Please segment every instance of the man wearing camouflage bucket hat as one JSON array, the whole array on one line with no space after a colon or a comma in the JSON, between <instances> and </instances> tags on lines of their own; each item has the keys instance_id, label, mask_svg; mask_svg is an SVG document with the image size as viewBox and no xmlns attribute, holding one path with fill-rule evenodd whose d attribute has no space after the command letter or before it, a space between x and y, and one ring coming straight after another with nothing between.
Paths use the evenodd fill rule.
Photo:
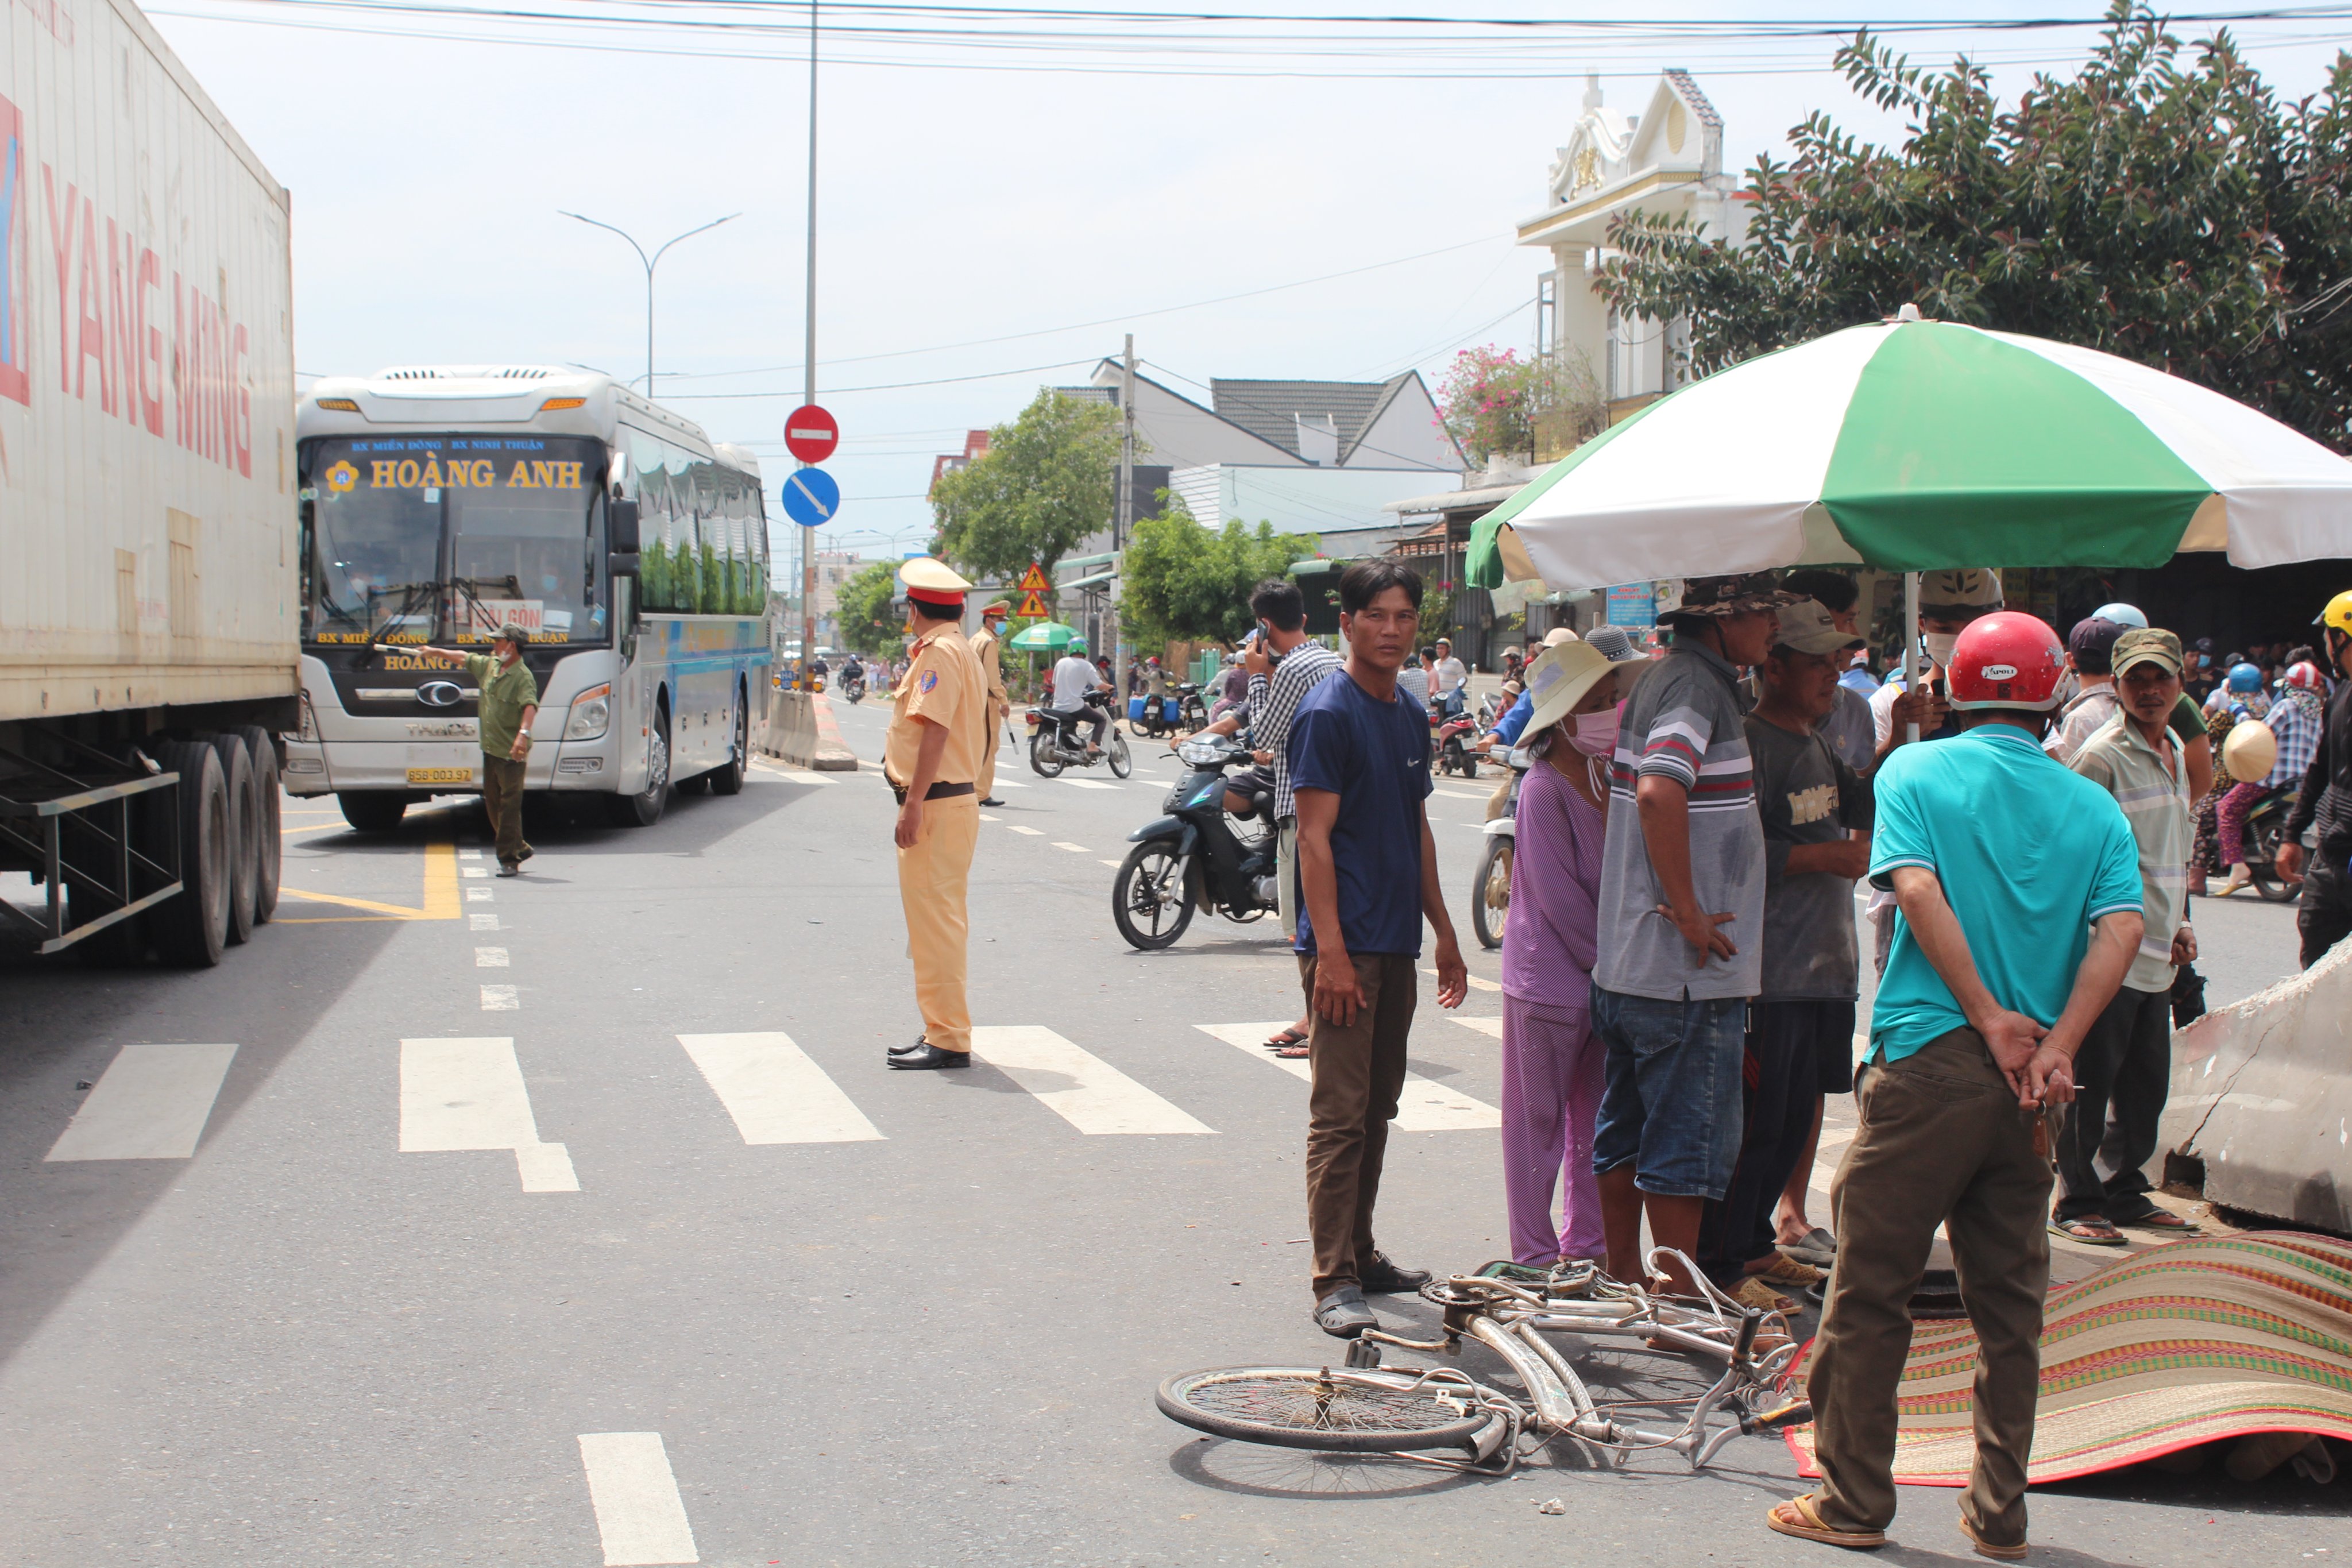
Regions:
<instances>
[{"instance_id":1,"label":"man wearing camouflage bucket hat","mask_svg":"<svg viewBox=\"0 0 2352 1568\"><path fill-rule=\"evenodd\" d=\"M1639 1235L1645 1210L1654 1244L1695 1257L1705 1203L1724 1198L1740 1145L1745 1013L1760 983L1766 855L1738 684L1743 668L1760 662L1774 645L1780 606L1795 603L1772 573L1690 579L1679 606L1665 612L1674 645L1644 675L1625 705L1611 773L1611 828L1604 846L1591 1017L1607 1052L1593 1158L1602 1200L1610 1274L1628 1281L1646 1278ZM1701 1293L1677 1263L1669 1288L1679 1293Z\"/></svg>"},{"instance_id":2,"label":"man wearing camouflage bucket hat","mask_svg":"<svg viewBox=\"0 0 2352 1568\"><path fill-rule=\"evenodd\" d=\"M521 813L530 728L538 713L539 693L534 676L520 658L530 635L521 625L509 620L493 635L488 655L439 647L392 648L379 645L378 651L415 653L440 661L460 663L478 689L477 729L483 755L481 795L494 836L501 877L518 876L521 861L535 853L523 837Z\"/></svg>"}]
</instances>

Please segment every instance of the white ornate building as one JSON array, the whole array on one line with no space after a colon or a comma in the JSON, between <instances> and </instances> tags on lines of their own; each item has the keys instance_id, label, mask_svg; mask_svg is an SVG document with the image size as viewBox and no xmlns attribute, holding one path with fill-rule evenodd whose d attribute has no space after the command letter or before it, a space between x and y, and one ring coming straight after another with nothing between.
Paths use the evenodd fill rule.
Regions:
<instances>
[{"instance_id":1,"label":"white ornate building","mask_svg":"<svg viewBox=\"0 0 2352 1568\"><path fill-rule=\"evenodd\" d=\"M1678 353L1687 340L1682 323L1622 317L1591 288L1608 251L1608 228L1613 217L1633 211L1688 217L1706 236L1744 243L1750 203L1724 168L1722 119L1686 71L1663 70L1638 115L1629 115L1605 104L1597 77L1588 79L1581 114L1549 173L1547 210L1518 224L1518 243L1549 249L1555 266L1541 280L1549 309L1548 347L1571 362L1583 358L1607 400L1612 423L1682 381Z\"/></svg>"}]
</instances>

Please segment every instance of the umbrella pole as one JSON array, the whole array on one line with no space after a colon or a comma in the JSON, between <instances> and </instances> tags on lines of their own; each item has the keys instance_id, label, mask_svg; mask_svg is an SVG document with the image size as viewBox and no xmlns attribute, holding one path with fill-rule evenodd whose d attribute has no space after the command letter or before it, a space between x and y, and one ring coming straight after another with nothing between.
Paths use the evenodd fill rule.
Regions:
<instances>
[{"instance_id":1,"label":"umbrella pole","mask_svg":"<svg viewBox=\"0 0 2352 1568\"><path fill-rule=\"evenodd\" d=\"M1906 693L1916 693L1918 682L1917 654L1921 575L1917 571L1905 573L1906 616L1904 636L1904 670ZM1906 742L1916 743L1920 740L1919 728L1916 719L1906 724Z\"/></svg>"}]
</instances>

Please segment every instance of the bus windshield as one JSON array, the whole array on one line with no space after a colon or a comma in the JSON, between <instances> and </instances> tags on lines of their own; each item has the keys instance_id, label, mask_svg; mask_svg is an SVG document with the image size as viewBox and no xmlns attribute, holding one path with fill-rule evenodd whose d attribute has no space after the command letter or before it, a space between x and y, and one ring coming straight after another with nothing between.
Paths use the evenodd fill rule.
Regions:
<instances>
[{"instance_id":1,"label":"bus windshield","mask_svg":"<svg viewBox=\"0 0 2352 1568\"><path fill-rule=\"evenodd\" d=\"M584 437L449 435L326 439L308 454L307 488L313 498L307 632L314 643L486 642L503 623L518 622L537 643L593 643L605 640L611 618L600 495L606 457L600 443Z\"/></svg>"}]
</instances>

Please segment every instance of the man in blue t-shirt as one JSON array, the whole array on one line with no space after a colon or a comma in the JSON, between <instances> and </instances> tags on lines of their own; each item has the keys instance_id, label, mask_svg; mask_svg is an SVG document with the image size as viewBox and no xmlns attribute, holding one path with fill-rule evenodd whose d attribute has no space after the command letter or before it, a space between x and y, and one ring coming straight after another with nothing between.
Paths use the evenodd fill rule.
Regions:
<instances>
[{"instance_id":1,"label":"man in blue t-shirt","mask_svg":"<svg viewBox=\"0 0 2352 1568\"><path fill-rule=\"evenodd\" d=\"M1946 1229L1978 1342L1973 1474L1959 1500L1961 1527L1989 1556L2022 1556L2026 1534L2024 1491L2039 1393L2039 1348L2050 1254L2044 1219L2053 1184L2048 1116L2074 1098L2073 1058L2129 970L2142 935L2140 874L2134 834L2112 795L2042 752L2064 657L2055 633L2033 616L2001 611L1971 622L1942 653L1950 705L1969 727L1937 745L1902 748L1876 772L1871 879L1897 899L1890 952L1874 1003L1870 1051L1857 1083L1860 1128L1831 1186L1837 1262L1808 1374L1821 1489L1771 1509L1769 1523L1782 1533L1857 1549L1881 1544L1895 1510L1896 1394L1912 1339L1908 1308L1939 1226Z\"/></svg>"},{"instance_id":2,"label":"man in blue t-shirt","mask_svg":"<svg viewBox=\"0 0 2352 1568\"><path fill-rule=\"evenodd\" d=\"M1316 1323L1333 1336L1351 1338L1378 1324L1364 1293L1416 1291L1431 1276L1395 1265L1374 1247L1372 1222L1390 1121L1397 1114L1416 996L1422 921L1435 931L1440 1005L1458 1006L1468 980L1440 886L1424 802L1432 787L1427 720L1398 689L1397 674L1415 646L1423 584L1410 568L1389 557L1353 564L1340 577L1341 631L1349 649L1346 663L1301 699L1287 732L1286 765L1295 797L1300 907L1295 944L1309 1010L1310 1114L1306 1163Z\"/></svg>"}]
</instances>

